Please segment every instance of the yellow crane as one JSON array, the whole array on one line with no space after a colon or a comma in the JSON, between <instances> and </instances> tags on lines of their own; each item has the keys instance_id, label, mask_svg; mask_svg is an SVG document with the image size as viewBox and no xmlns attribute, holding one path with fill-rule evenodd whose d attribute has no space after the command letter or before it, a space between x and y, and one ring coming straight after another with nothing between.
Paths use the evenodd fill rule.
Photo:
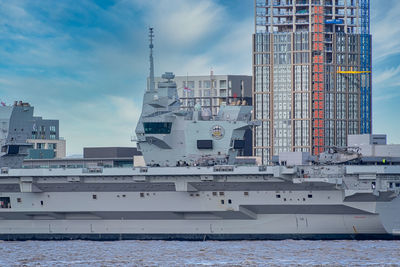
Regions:
<instances>
[{"instance_id":1,"label":"yellow crane","mask_svg":"<svg viewBox=\"0 0 400 267\"><path fill-rule=\"evenodd\" d=\"M371 71L354 71L352 66L349 71L345 71L341 70L341 68L340 66L337 72L337 73L342 74L356 74L371 73Z\"/></svg>"}]
</instances>

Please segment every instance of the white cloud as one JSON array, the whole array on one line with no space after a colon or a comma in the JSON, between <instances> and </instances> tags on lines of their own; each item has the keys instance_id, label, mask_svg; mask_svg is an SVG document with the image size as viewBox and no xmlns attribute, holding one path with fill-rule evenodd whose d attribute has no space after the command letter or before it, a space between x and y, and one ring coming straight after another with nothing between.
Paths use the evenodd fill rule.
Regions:
<instances>
[{"instance_id":1,"label":"white cloud","mask_svg":"<svg viewBox=\"0 0 400 267\"><path fill-rule=\"evenodd\" d=\"M218 31L223 23L226 16L223 8L214 1L208 0L170 0L152 1L134 0L134 3L139 3L147 7L145 22L150 26L154 26L160 38L166 45L182 47L189 46L210 36Z\"/></svg>"},{"instance_id":2,"label":"white cloud","mask_svg":"<svg viewBox=\"0 0 400 267\"><path fill-rule=\"evenodd\" d=\"M93 98L88 101L82 101L73 103L66 109L59 108L53 111L50 116L48 110L39 110L40 115L46 114L45 118L55 118L60 119L60 131L62 136L66 138L67 142L67 154L82 154L82 147L99 146L134 146L135 144L131 142L131 138L134 134L134 130L141 111L139 106L133 101L133 97L131 98L110 95L100 98Z\"/></svg>"},{"instance_id":3,"label":"white cloud","mask_svg":"<svg viewBox=\"0 0 400 267\"><path fill-rule=\"evenodd\" d=\"M376 72L378 73L376 76L375 75L373 80L375 84L382 86L383 85L393 85L399 82L400 69L400 65L396 66L398 67L394 67L386 69L382 71L380 70Z\"/></svg>"},{"instance_id":4,"label":"white cloud","mask_svg":"<svg viewBox=\"0 0 400 267\"><path fill-rule=\"evenodd\" d=\"M395 1L390 1L389 8L382 6L382 1L373 1L372 4L372 11L371 9L372 19L371 27L373 38L373 59L377 61L382 61L393 55L400 54L400 38L397 37L400 35L400 27L397 26L400 25L400 1Z\"/></svg>"}]
</instances>

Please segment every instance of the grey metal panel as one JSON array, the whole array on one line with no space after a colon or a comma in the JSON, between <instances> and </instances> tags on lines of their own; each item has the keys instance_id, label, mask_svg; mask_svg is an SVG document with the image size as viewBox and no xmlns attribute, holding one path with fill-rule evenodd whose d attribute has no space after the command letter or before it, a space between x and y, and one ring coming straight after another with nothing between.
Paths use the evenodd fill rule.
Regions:
<instances>
[{"instance_id":1,"label":"grey metal panel","mask_svg":"<svg viewBox=\"0 0 400 267\"><path fill-rule=\"evenodd\" d=\"M370 213L343 205L312 205L308 204L306 205L242 205L246 208L255 213L260 214L370 214Z\"/></svg>"},{"instance_id":2,"label":"grey metal panel","mask_svg":"<svg viewBox=\"0 0 400 267\"><path fill-rule=\"evenodd\" d=\"M20 192L20 188L19 184L0 184L0 192Z\"/></svg>"},{"instance_id":3,"label":"grey metal panel","mask_svg":"<svg viewBox=\"0 0 400 267\"><path fill-rule=\"evenodd\" d=\"M388 202L395 198L396 198L397 195L392 192L380 192L378 196L376 195L365 193L357 193L355 194L344 198L344 202Z\"/></svg>"},{"instance_id":4,"label":"grey metal panel","mask_svg":"<svg viewBox=\"0 0 400 267\"><path fill-rule=\"evenodd\" d=\"M136 155L141 155L141 153L134 147L85 147L84 150L84 158L88 159L91 158L96 158L98 159L103 158L131 158Z\"/></svg>"},{"instance_id":5,"label":"grey metal panel","mask_svg":"<svg viewBox=\"0 0 400 267\"><path fill-rule=\"evenodd\" d=\"M140 191L144 192L149 191L153 192L164 191L175 191L175 187L174 183L135 183L130 183L49 183L45 184L41 183L36 184L39 189L45 192L140 192Z\"/></svg>"},{"instance_id":6,"label":"grey metal panel","mask_svg":"<svg viewBox=\"0 0 400 267\"><path fill-rule=\"evenodd\" d=\"M200 191L259 191L263 190L268 191L285 191L308 190L306 191L315 190L333 190L336 186L331 184L318 183L294 184L290 182L201 182L197 183L191 182L190 184L194 187Z\"/></svg>"}]
</instances>

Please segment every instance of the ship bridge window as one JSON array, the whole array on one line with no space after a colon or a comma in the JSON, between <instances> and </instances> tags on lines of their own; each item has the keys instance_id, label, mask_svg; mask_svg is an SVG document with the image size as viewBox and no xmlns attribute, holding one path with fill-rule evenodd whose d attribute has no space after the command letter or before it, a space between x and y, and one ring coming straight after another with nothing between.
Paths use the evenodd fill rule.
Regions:
<instances>
[{"instance_id":1,"label":"ship bridge window","mask_svg":"<svg viewBox=\"0 0 400 267\"><path fill-rule=\"evenodd\" d=\"M0 197L0 208L4 209L7 208L11 208L10 197Z\"/></svg>"},{"instance_id":2,"label":"ship bridge window","mask_svg":"<svg viewBox=\"0 0 400 267\"><path fill-rule=\"evenodd\" d=\"M13 155L15 155L19 153L19 146L17 145L10 145L8 148L8 154Z\"/></svg>"},{"instance_id":3,"label":"ship bridge window","mask_svg":"<svg viewBox=\"0 0 400 267\"><path fill-rule=\"evenodd\" d=\"M172 123L170 122L146 122L142 124L144 125L144 130L145 134L169 134L171 133Z\"/></svg>"}]
</instances>

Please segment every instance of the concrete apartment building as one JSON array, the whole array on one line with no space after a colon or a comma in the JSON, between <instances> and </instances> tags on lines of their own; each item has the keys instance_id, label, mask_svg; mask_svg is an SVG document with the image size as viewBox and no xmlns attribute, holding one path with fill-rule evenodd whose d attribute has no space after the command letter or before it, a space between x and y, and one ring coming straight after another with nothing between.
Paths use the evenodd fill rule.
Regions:
<instances>
[{"instance_id":1,"label":"concrete apartment building","mask_svg":"<svg viewBox=\"0 0 400 267\"><path fill-rule=\"evenodd\" d=\"M33 121L32 132L31 138L27 140L27 142L33 144L33 148L29 152L28 158L34 159L43 158L62 158L66 157L66 143L65 139L59 136L59 120L46 120L41 117L33 117Z\"/></svg>"},{"instance_id":2,"label":"concrete apartment building","mask_svg":"<svg viewBox=\"0 0 400 267\"><path fill-rule=\"evenodd\" d=\"M289 151L309 152L316 155L332 146L346 146L348 134L371 134L371 60L370 5L369 0L255 0L255 32L253 36L253 90L254 118L263 122L254 132L254 155L262 157L264 163L268 163L273 155Z\"/></svg>"},{"instance_id":3,"label":"concrete apartment building","mask_svg":"<svg viewBox=\"0 0 400 267\"><path fill-rule=\"evenodd\" d=\"M59 136L59 120L49 120L33 116L34 111L34 107L29 104L21 101L15 101L13 105L6 106L4 103L0 108L0 115L1 113L3 139L11 132L17 137L12 137L9 141L10 145L14 147L18 150L19 148L26 147L23 154L26 154L26 158L62 158L66 156L66 141Z\"/></svg>"},{"instance_id":4,"label":"concrete apartment building","mask_svg":"<svg viewBox=\"0 0 400 267\"><path fill-rule=\"evenodd\" d=\"M252 104L252 76L240 75L212 75L196 76L175 76L174 81L176 82L177 86L178 95L183 104L183 108L188 109L193 108L196 103L200 103L203 108L209 108L214 116L219 112L219 106L224 103L228 105L235 101L241 100L241 101L245 100L248 106ZM156 87L158 82L162 81L161 77L155 77Z\"/></svg>"}]
</instances>

